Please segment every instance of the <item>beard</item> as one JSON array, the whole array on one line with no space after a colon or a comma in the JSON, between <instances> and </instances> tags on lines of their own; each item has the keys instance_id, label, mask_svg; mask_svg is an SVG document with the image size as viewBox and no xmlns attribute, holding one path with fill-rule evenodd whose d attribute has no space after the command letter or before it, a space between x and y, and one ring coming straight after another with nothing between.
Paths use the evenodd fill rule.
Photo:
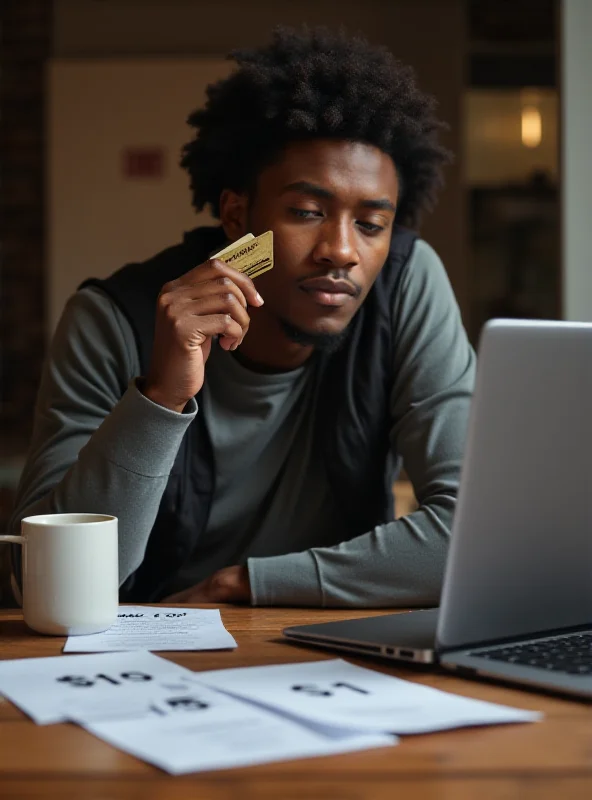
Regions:
<instances>
[{"instance_id":1,"label":"beard","mask_svg":"<svg viewBox=\"0 0 592 800\"><path fill-rule=\"evenodd\" d=\"M330 354L339 350L347 339L348 331L347 327L335 334L321 333L314 333L306 331L290 323L283 319L280 319L280 323L283 330L288 339L293 342L305 346L311 346L320 351Z\"/></svg>"}]
</instances>

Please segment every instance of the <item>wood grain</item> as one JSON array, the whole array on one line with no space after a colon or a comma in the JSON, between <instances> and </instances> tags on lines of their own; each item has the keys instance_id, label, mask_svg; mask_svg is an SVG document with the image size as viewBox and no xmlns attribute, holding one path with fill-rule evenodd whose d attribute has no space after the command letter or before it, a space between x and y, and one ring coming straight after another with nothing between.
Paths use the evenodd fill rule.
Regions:
<instances>
[{"instance_id":1,"label":"wood grain","mask_svg":"<svg viewBox=\"0 0 592 800\"><path fill-rule=\"evenodd\" d=\"M592 707L586 703L528 692L491 683L467 681L434 669L394 666L378 659L347 659L410 680L467 696L545 712L545 719L540 723L486 727L404 738L399 746L358 753L213 772L174 778L107 745L73 725L36 726L8 701L0 702L0 798L62 798L172 800L196 797L215 800L262 798L370 798L378 800L400 796L413 800L462 800L479 797L488 800L543 800L592 797ZM390 612L305 609L263 609L222 606L223 621L240 645L235 651L167 653L166 658L195 670L305 661L336 657L326 651L296 646L281 639L281 630L289 625L358 617ZM64 638L39 636L26 629L19 611L0 611L0 659L60 655Z\"/></svg>"},{"instance_id":2,"label":"wood grain","mask_svg":"<svg viewBox=\"0 0 592 800\"><path fill-rule=\"evenodd\" d=\"M49 797L64 800L309 800L403 800L414 800L589 800L592 795L592 781L587 778L572 777L547 780L532 776L510 779L498 777L457 779L447 781L406 778L395 781L382 777L366 779L363 783L346 784L341 781L315 779L294 780L291 776L269 779L236 777L232 774L216 777L157 777L131 781L98 778L91 781L78 778L58 780L50 782L37 779L0 781L0 796L5 800L36 800Z\"/></svg>"}]
</instances>

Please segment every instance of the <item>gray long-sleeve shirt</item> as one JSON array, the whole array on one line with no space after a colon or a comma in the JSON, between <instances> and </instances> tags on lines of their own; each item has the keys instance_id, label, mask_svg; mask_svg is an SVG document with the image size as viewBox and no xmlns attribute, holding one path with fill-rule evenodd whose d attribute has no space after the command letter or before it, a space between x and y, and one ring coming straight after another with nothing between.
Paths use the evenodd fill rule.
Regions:
<instances>
[{"instance_id":1,"label":"gray long-sleeve shirt","mask_svg":"<svg viewBox=\"0 0 592 800\"><path fill-rule=\"evenodd\" d=\"M411 479L420 506L416 512L343 542L337 510L333 508L307 422L314 413L314 390L304 368L282 376L258 376L237 365L220 349L206 367L206 389L200 409L192 401L181 415L150 402L135 386L140 364L130 324L107 296L95 289L81 290L68 302L49 351L38 396L32 442L18 492L12 527L29 514L76 511L108 513L119 517L119 553L121 582L139 566L180 441L197 413L204 413L218 463L217 488L208 528L191 562L170 580L173 589L198 580L227 563L248 563L254 605L382 606L437 604L458 484L475 363L444 268L429 244L418 240L404 271L393 314L393 383L390 430L384 430ZM250 465L233 458L233 437L248 437L250 426L262 426L268 433L256 483ZM234 384L254 396L242 414L228 413L228 393ZM285 406L296 394L304 402ZM251 452L242 442L240 453ZM295 491L294 475L300 478Z\"/></svg>"}]
</instances>

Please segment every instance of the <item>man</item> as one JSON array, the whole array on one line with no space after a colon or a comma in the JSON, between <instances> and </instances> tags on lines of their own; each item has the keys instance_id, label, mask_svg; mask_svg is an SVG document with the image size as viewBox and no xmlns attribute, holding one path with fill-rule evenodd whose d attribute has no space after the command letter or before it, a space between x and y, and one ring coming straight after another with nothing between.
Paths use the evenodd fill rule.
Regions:
<instances>
[{"instance_id":1,"label":"man","mask_svg":"<svg viewBox=\"0 0 592 800\"><path fill-rule=\"evenodd\" d=\"M422 211L432 206L448 154L438 143L434 101L417 89L412 71L379 47L324 30L298 31L280 29L268 46L235 54L238 70L209 88L207 105L188 118L197 135L184 149L182 165L190 175L194 208L210 207L221 226L190 231L181 243L140 265L129 265L104 281L89 281L68 303L52 343L39 392L33 442L20 487L13 525L26 515L53 512L103 512L119 517L121 598L129 601L246 602L263 605L365 606L430 605L438 600L457 486L475 364L443 266L431 248L412 233ZM248 232L258 235L273 230L275 268L253 281L209 255ZM402 460L420 503L416 512L394 522L391 485Z\"/></svg>"}]
</instances>

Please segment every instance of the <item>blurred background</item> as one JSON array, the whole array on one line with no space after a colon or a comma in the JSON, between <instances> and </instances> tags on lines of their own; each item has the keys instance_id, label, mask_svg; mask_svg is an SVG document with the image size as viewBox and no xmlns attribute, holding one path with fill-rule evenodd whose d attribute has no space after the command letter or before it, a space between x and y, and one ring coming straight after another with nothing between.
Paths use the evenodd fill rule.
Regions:
<instances>
[{"instance_id":1,"label":"blurred background","mask_svg":"<svg viewBox=\"0 0 592 800\"><path fill-rule=\"evenodd\" d=\"M592 273L587 234L592 222L592 91L592 0L363 0L86 0L2 0L0 7L0 396L0 530L5 525L30 435L36 389L47 344L66 298L86 276L105 276L129 260L140 260L171 244L198 222L191 208L186 177L178 168L179 147L191 135L184 122L190 110L202 104L206 84L230 71L224 55L232 48L265 43L275 23L342 25L388 47L416 69L422 87L438 96L441 117L451 126L444 141L456 154L441 201L420 232L441 255L455 290L471 340L476 344L482 324L492 316L592 319Z\"/></svg>"}]
</instances>

